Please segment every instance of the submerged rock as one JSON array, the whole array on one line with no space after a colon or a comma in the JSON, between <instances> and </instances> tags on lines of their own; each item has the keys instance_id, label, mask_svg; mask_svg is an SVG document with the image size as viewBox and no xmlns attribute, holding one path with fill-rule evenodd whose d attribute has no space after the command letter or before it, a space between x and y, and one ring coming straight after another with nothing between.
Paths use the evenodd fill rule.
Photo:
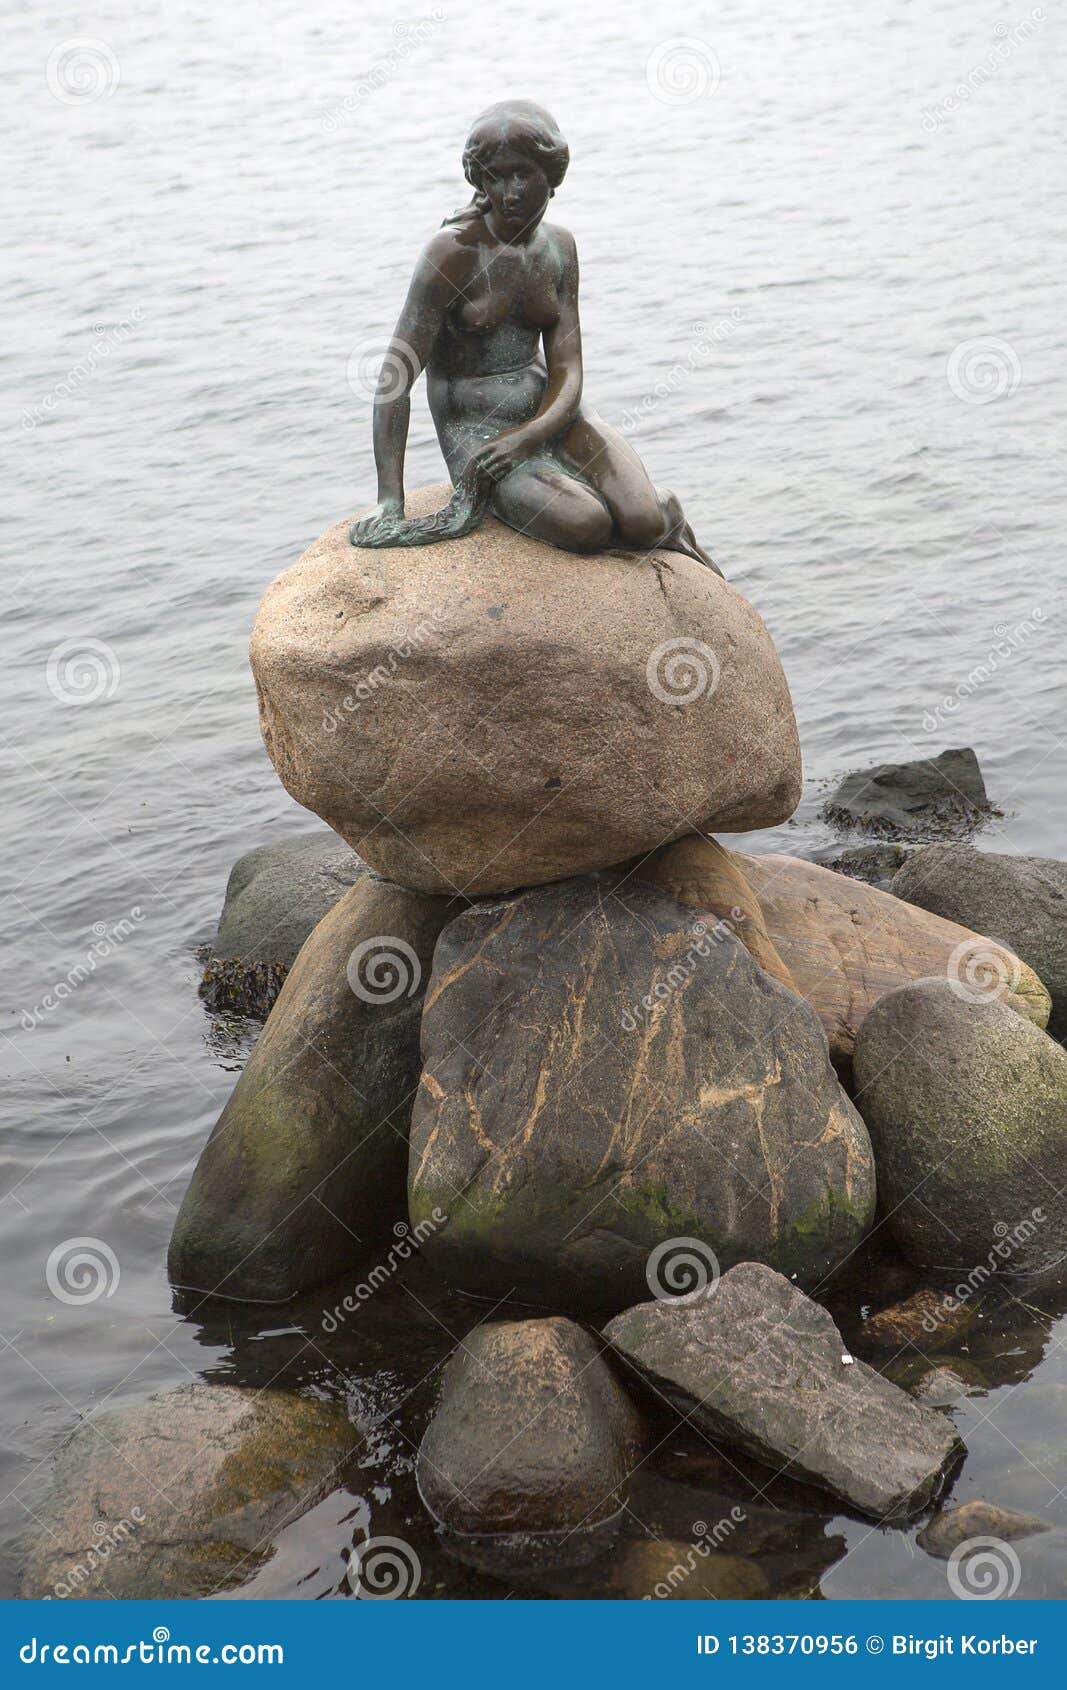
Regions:
<instances>
[{"instance_id":1,"label":"submerged rock","mask_svg":"<svg viewBox=\"0 0 1067 1690\"><path fill-rule=\"evenodd\" d=\"M976 1537L996 1538L1004 1543L1051 1530L1051 1523L989 1502L974 1500L938 1513L917 1535L917 1542L930 1556L947 1560L959 1545Z\"/></svg>"},{"instance_id":2,"label":"submerged rock","mask_svg":"<svg viewBox=\"0 0 1067 1690\"><path fill-rule=\"evenodd\" d=\"M980 851L965 844L931 845L916 853L893 879L893 895L985 934L992 934L1038 974L1052 996L1054 1029L1067 1029L1067 862L1032 856L1009 856Z\"/></svg>"},{"instance_id":3,"label":"submerged rock","mask_svg":"<svg viewBox=\"0 0 1067 1690\"><path fill-rule=\"evenodd\" d=\"M1067 1051L1000 1001L968 998L957 982L941 979L915 982L881 999L859 1028L854 1059L857 1098L875 1144L880 1192L889 1228L902 1249L923 1268L958 1271L972 1294L997 1275L1049 1275L1067 1259L1067 1201L1063 1194L1063 1172L1067 1159Z\"/></svg>"},{"instance_id":4,"label":"submerged rock","mask_svg":"<svg viewBox=\"0 0 1067 1690\"><path fill-rule=\"evenodd\" d=\"M476 1535L560 1533L599 1527L617 1515L626 1501L629 1476L640 1457L644 1434L642 1419L617 1377L613 1360L604 1359L602 1342L567 1318L549 1318L477 1325L445 1368L440 1401L420 1444L417 1473L420 1495L436 1521L453 1531Z\"/></svg>"},{"instance_id":5,"label":"submerged rock","mask_svg":"<svg viewBox=\"0 0 1067 1690\"><path fill-rule=\"evenodd\" d=\"M650 1282L674 1285L673 1269L705 1274L742 1258L762 1258L806 1279L821 1279L849 1254L871 1223L875 1196L873 1160L863 1122L838 1084L815 1011L763 972L733 935L636 880L615 887L605 877L538 889L506 904L475 907L448 924L439 941L423 1017L424 1071L412 1121L409 1202L414 1223L438 1208L449 1216L423 1245L428 1260L463 1289L579 1308L621 1307L647 1294Z\"/></svg>"},{"instance_id":6,"label":"submerged rock","mask_svg":"<svg viewBox=\"0 0 1067 1690\"><path fill-rule=\"evenodd\" d=\"M978 1316L979 1300L968 1293L964 1299L956 1298L950 1290L923 1286L903 1300L879 1311L868 1319L863 1328L865 1340L880 1347L898 1349L909 1344L928 1354L933 1338L950 1344L970 1330Z\"/></svg>"},{"instance_id":7,"label":"submerged rock","mask_svg":"<svg viewBox=\"0 0 1067 1690\"><path fill-rule=\"evenodd\" d=\"M933 832L958 833L972 831L991 810L977 758L970 748L949 749L935 757L899 764L884 764L848 775L824 806L824 816L835 825L850 828L861 827L872 833L904 838L927 837Z\"/></svg>"},{"instance_id":8,"label":"submerged rock","mask_svg":"<svg viewBox=\"0 0 1067 1690\"><path fill-rule=\"evenodd\" d=\"M340 1482L339 1471L357 1443L357 1433L342 1411L330 1404L278 1390L249 1390L196 1383L154 1397L140 1405L95 1416L77 1429L58 1452L50 1488L24 1559L22 1598L65 1597L138 1600L204 1598L233 1589L251 1577L273 1553L273 1540L282 1528L305 1513Z\"/></svg>"},{"instance_id":9,"label":"submerged rock","mask_svg":"<svg viewBox=\"0 0 1067 1690\"><path fill-rule=\"evenodd\" d=\"M770 1598L773 1593L765 1572L755 1560L723 1551L710 1552L699 1538L690 1542L670 1539L630 1541L621 1546L608 1573L607 1597L635 1600L757 1600Z\"/></svg>"},{"instance_id":10,"label":"submerged rock","mask_svg":"<svg viewBox=\"0 0 1067 1690\"><path fill-rule=\"evenodd\" d=\"M988 1384L979 1370L953 1359L934 1366L927 1366L909 1381L902 1379L896 1380L918 1401L930 1407L949 1407L972 1395L983 1394L988 1390Z\"/></svg>"},{"instance_id":11,"label":"submerged rock","mask_svg":"<svg viewBox=\"0 0 1067 1690\"><path fill-rule=\"evenodd\" d=\"M348 544L349 519L336 525L266 591L250 644L265 743L282 781L297 801L320 814L370 865L396 882L434 892L475 894L505 891L611 865L693 829L738 831L777 824L792 814L802 789L799 742L786 680L768 632L753 606L714 572L678 553L579 555L563 551L488 518L468 536L412 549L363 551ZM430 487L408 497L408 515L427 514L444 502L448 489Z\"/></svg>"},{"instance_id":12,"label":"submerged rock","mask_svg":"<svg viewBox=\"0 0 1067 1690\"><path fill-rule=\"evenodd\" d=\"M814 860L825 868L888 891L893 877L903 866L914 848L889 842L882 842L841 849L840 845L830 846L814 853Z\"/></svg>"},{"instance_id":13,"label":"submerged rock","mask_svg":"<svg viewBox=\"0 0 1067 1690\"><path fill-rule=\"evenodd\" d=\"M998 944L877 889L813 863L782 855L741 855L741 866L761 905L769 934L796 984L796 989L815 1007L825 1028L834 1062L847 1076L858 1027L880 998L909 981L938 974L967 976L977 965L995 970L1011 986L1011 1005L1043 1028L1048 1019L1050 998L1034 972Z\"/></svg>"},{"instance_id":14,"label":"submerged rock","mask_svg":"<svg viewBox=\"0 0 1067 1690\"><path fill-rule=\"evenodd\" d=\"M764 1264L744 1263L734 1268L700 1298L686 1303L653 1301L628 1310L611 1321L604 1333L622 1357L712 1436L727 1440L773 1468L828 1490L861 1513L878 1520L908 1517L930 1503L963 1448L949 1420L923 1407L862 1362L851 1358L829 1313Z\"/></svg>"},{"instance_id":15,"label":"submerged rock","mask_svg":"<svg viewBox=\"0 0 1067 1690\"><path fill-rule=\"evenodd\" d=\"M303 947L236 1087L204 1148L174 1226L168 1267L173 1284L204 1293L253 1301L283 1300L360 1262L387 1230L407 1215L404 1185L411 1100L418 1082L420 1010L436 937L456 904L363 876L334 907Z\"/></svg>"}]
</instances>

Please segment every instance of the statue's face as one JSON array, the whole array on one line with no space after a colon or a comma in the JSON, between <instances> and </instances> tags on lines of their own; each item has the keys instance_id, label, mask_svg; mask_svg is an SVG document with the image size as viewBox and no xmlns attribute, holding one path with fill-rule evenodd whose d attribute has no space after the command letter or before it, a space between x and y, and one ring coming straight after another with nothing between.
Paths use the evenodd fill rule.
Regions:
<instances>
[{"instance_id":1,"label":"statue's face","mask_svg":"<svg viewBox=\"0 0 1067 1690\"><path fill-rule=\"evenodd\" d=\"M481 167L482 188L489 199L497 222L508 232L520 230L538 222L544 214L551 192L551 186L543 169L526 155L502 146Z\"/></svg>"}]
</instances>

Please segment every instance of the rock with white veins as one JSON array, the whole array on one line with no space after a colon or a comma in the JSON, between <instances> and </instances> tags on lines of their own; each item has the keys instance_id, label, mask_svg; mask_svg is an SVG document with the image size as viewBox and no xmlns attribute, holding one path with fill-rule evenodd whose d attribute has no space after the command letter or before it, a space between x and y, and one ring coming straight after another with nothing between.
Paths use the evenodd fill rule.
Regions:
<instances>
[{"instance_id":1,"label":"rock with white veins","mask_svg":"<svg viewBox=\"0 0 1067 1690\"><path fill-rule=\"evenodd\" d=\"M651 1301L617 1315L604 1332L621 1357L697 1424L779 1471L826 1489L862 1514L877 1520L906 1518L922 1510L936 1496L963 1447L949 1419L923 1407L864 1363L852 1358L830 1315L774 1270L751 1261L736 1266L696 1301Z\"/></svg>"},{"instance_id":2,"label":"rock with white veins","mask_svg":"<svg viewBox=\"0 0 1067 1690\"><path fill-rule=\"evenodd\" d=\"M449 1217L424 1241L424 1255L462 1289L576 1309L624 1308L646 1295L663 1248L680 1245L693 1252L695 1267L759 1258L814 1284L848 1256L871 1224L875 1195L874 1163L866 1128L830 1066L826 1039L814 1009L762 970L730 930L649 886L603 876L538 888L513 901L477 906L448 923L438 942L422 1020L423 1075L412 1118L409 1205L416 1225L438 1208Z\"/></svg>"}]
</instances>

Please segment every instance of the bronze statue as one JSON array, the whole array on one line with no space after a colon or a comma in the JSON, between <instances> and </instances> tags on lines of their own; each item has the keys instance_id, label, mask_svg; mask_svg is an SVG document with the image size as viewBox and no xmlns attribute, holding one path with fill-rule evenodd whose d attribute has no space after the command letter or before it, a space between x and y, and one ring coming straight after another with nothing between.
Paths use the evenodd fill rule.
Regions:
<instances>
[{"instance_id":1,"label":"bronze statue","mask_svg":"<svg viewBox=\"0 0 1067 1690\"><path fill-rule=\"evenodd\" d=\"M415 545L464 534L477 525L487 508L508 525L569 551L589 553L612 547L644 552L657 548L680 551L720 572L696 540L674 493L657 491L636 453L619 432L581 410L583 376L575 241L569 232L542 219L569 166L569 148L550 113L528 101L507 101L492 106L475 122L463 155L463 170L475 193L469 204L446 222L422 253L378 378L373 431L379 503L350 529L353 546L374 547ZM444 509L429 517L404 520L403 470L412 387L425 367L432 418L455 491Z\"/></svg>"}]
</instances>

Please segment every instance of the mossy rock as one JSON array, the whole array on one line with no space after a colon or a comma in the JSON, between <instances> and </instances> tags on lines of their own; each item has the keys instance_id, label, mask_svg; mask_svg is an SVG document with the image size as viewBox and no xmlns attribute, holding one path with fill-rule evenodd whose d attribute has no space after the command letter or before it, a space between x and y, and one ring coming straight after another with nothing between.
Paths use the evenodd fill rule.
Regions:
<instances>
[{"instance_id":1,"label":"mossy rock","mask_svg":"<svg viewBox=\"0 0 1067 1690\"><path fill-rule=\"evenodd\" d=\"M79 1427L59 1450L47 1496L24 1556L22 1598L136 1599L205 1598L231 1590L248 1580L270 1557L277 1534L340 1484L343 1467L357 1446L358 1435L341 1408L277 1389L257 1391L195 1383L154 1397L140 1405L96 1416Z\"/></svg>"},{"instance_id":2,"label":"mossy rock","mask_svg":"<svg viewBox=\"0 0 1067 1690\"><path fill-rule=\"evenodd\" d=\"M1067 1257L1067 1201L1063 1194L1063 1170L1067 1162L1067 1052L1046 1033L998 1000L969 994L961 983L944 979L921 980L881 998L859 1028L854 1058L857 1102L870 1129L877 1160L880 1193L889 1228L902 1250L923 1269L957 1272L972 1298L991 1284L1006 1279L1059 1274Z\"/></svg>"}]
</instances>

